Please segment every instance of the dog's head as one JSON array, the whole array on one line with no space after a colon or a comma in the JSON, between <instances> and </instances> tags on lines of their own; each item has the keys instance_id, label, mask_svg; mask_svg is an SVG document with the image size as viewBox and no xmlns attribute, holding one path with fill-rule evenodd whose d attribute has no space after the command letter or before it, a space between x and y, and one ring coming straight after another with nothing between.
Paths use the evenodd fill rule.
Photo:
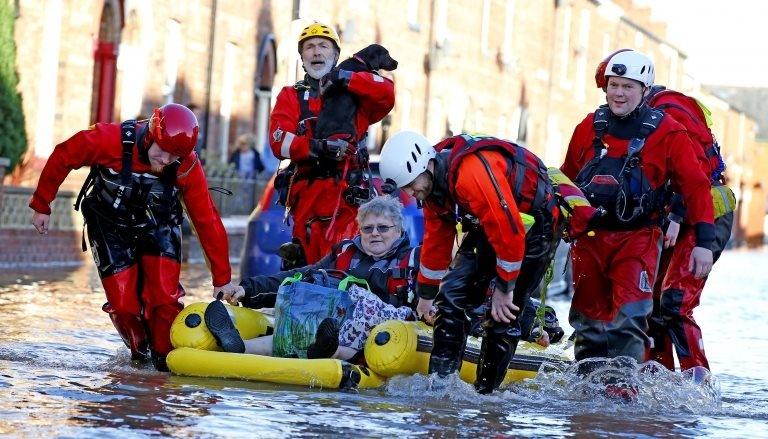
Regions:
<instances>
[{"instance_id":1,"label":"dog's head","mask_svg":"<svg viewBox=\"0 0 768 439\"><path fill-rule=\"evenodd\" d=\"M381 69L389 71L395 70L397 68L398 62L391 57L387 49L378 44L371 44L355 54L356 57L364 61L367 65L367 67L373 70L377 70Z\"/></svg>"}]
</instances>

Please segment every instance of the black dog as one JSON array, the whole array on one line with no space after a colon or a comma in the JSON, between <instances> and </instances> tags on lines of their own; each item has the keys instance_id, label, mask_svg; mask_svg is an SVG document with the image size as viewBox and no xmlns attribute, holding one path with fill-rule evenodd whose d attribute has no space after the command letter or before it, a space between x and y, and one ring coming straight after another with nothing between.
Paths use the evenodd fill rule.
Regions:
<instances>
[{"instance_id":1,"label":"black dog","mask_svg":"<svg viewBox=\"0 0 768 439\"><path fill-rule=\"evenodd\" d=\"M322 109L318 117L314 133L315 139L339 138L355 142L359 137L355 125L355 117L358 106L357 98L342 87L334 86L328 86L325 81L321 81L321 91L324 97ZM340 63L335 69L357 72L365 71L374 72L380 69L391 71L397 68L398 62L392 58L386 48L378 44L371 44Z\"/></svg>"}]
</instances>

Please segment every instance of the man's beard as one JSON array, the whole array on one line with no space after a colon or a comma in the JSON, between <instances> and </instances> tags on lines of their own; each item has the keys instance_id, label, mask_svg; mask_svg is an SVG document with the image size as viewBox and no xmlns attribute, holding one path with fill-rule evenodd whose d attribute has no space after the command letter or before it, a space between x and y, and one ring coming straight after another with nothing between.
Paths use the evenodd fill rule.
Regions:
<instances>
[{"instance_id":1,"label":"man's beard","mask_svg":"<svg viewBox=\"0 0 768 439\"><path fill-rule=\"evenodd\" d=\"M311 62L303 62L304 68L308 75L313 78L319 80L324 76L331 71L334 65L334 61L329 59L325 61L325 64L321 70L316 70L312 68Z\"/></svg>"},{"instance_id":2,"label":"man's beard","mask_svg":"<svg viewBox=\"0 0 768 439\"><path fill-rule=\"evenodd\" d=\"M156 173L157 174L161 174L163 171L165 167L166 166L156 166L152 165L151 168L152 172Z\"/></svg>"}]
</instances>

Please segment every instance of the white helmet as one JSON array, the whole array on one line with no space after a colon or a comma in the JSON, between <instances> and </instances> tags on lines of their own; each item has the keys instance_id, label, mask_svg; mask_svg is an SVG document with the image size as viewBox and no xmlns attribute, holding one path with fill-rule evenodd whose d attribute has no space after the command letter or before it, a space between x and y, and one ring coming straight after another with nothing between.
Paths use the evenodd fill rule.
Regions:
<instances>
[{"instance_id":1,"label":"white helmet","mask_svg":"<svg viewBox=\"0 0 768 439\"><path fill-rule=\"evenodd\" d=\"M649 57L639 52L632 50L617 53L611 58L606 67L605 72L605 77L616 76L635 80L641 82L645 87L649 87L653 85L655 77L655 68L653 63Z\"/></svg>"},{"instance_id":2,"label":"white helmet","mask_svg":"<svg viewBox=\"0 0 768 439\"><path fill-rule=\"evenodd\" d=\"M385 143L381 152L379 170L383 180L392 179L398 187L403 187L411 183L422 173L427 170L428 162L436 156L436 151L429 141L423 135L410 131L402 131L389 138Z\"/></svg>"}]
</instances>

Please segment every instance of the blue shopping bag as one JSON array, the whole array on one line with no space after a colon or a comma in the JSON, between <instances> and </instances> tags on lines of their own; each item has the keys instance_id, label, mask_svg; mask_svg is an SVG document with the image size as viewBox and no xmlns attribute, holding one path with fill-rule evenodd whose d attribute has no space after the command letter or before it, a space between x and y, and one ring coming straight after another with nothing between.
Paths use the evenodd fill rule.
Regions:
<instances>
[{"instance_id":1,"label":"blue shopping bag","mask_svg":"<svg viewBox=\"0 0 768 439\"><path fill-rule=\"evenodd\" d=\"M365 283L355 278L347 277L341 280L332 276L325 270L309 270L293 277L285 279L278 290L275 308L275 324L273 340L273 356L307 358L307 349L314 341L318 326L326 318L335 318L340 324L352 313L353 302L345 288L351 283Z\"/></svg>"}]
</instances>

